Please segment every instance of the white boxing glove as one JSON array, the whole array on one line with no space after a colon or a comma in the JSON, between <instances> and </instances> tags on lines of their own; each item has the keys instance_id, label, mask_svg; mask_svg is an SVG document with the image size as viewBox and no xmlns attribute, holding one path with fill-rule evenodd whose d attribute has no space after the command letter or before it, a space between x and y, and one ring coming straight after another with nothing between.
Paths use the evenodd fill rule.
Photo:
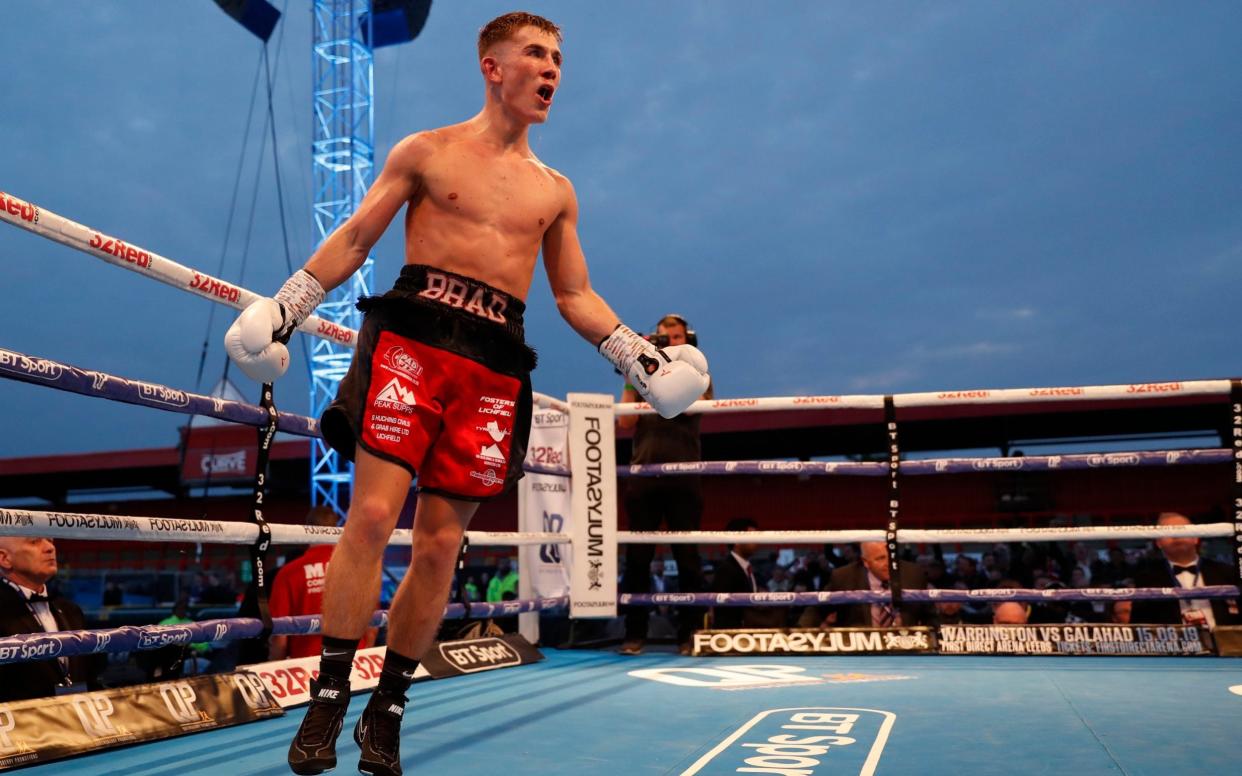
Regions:
<instances>
[{"instance_id":1,"label":"white boxing glove","mask_svg":"<svg viewBox=\"0 0 1242 776\"><path fill-rule=\"evenodd\" d=\"M608 359L648 403L664 418L671 418L681 413L706 392L710 384L707 361L701 351L691 345L680 345L659 349L625 325L619 323L612 333L600 343L599 352Z\"/></svg>"},{"instance_id":2,"label":"white boxing glove","mask_svg":"<svg viewBox=\"0 0 1242 776\"><path fill-rule=\"evenodd\" d=\"M294 330L307 318L322 301L326 292L317 280L305 270L299 270L282 287L273 298L262 298L249 305L227 331L225 337L225 348L228 355L246 375L261 383L270 383L284 374L288 367L290 360L286 343Z\"/></svg>"}]
</instances>

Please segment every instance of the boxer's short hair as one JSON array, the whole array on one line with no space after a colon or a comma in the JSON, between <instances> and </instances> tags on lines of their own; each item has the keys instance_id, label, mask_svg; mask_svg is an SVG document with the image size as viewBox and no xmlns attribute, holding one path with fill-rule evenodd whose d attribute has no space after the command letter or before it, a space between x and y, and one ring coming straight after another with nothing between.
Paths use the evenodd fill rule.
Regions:
<instances>
[{"instance_id":1,"label":"boxer's short hair","mask_svg":"<svg viewBox=\"0 0 1242 776\"><path fill-rule=\"evenodd\" d=\"M509 38L518 30L527 26L533 26L554 36L559 44L562 40L560 27L546 18L531 13L519 11L505 14L494 19L481 28L478 39L478 53L481 60L493 45Z\"/></svg>"}]
</instances>

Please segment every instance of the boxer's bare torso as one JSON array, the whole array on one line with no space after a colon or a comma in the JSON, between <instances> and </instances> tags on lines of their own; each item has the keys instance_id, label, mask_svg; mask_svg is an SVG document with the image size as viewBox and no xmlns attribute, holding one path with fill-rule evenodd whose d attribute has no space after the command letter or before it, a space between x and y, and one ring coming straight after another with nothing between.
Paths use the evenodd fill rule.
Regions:
<instances>
[{"instance_id":1,"label":"boxer's bare torso","mask_svg":"<svg viewBox=\"0 0 1242 776\"><path fill-rule=\"evenodd\" d=\"M406 262L434 266L477 279L522 299L526 298L545 233L564 211L570 191L567 179L541 163L528 148L505 149L488 140L469 122L415 135L407 141L418 149L411 160L411 174L417 174L416 193L410 198L405 218Z\"/></svg>"}]
</instances>

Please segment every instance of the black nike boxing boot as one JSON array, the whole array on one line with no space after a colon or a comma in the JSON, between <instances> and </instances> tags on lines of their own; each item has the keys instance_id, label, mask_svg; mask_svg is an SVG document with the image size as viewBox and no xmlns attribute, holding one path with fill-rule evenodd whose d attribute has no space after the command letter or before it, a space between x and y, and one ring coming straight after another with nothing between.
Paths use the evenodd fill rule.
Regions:
<instances>
[{"instance_id":1,"label":"black nike boxing boot","mask_svg":"<svg viewBox=\"0 0 1242 776\"><path fill-rule=\"evenodd\" d=\"M399 747L401 723L407 698L403 695L375 690L354 729L354 737L361 750L358 768L360 773L376 776L402 776Z\"/></svg>"},{"instance_id":2,"label":"black nike boxing boot","mask_svg":"<svg viewBox=\"0 0 1242 776\"><path fill-rule=\"evenodd\" d=\"M311 703L289 749L288 763L294 773L306 776L323 773L333 769L336 764L335 743L341 731L350 700L350 683L322 673L319 678L311 681Z\"/></svg>"}]
</instances>

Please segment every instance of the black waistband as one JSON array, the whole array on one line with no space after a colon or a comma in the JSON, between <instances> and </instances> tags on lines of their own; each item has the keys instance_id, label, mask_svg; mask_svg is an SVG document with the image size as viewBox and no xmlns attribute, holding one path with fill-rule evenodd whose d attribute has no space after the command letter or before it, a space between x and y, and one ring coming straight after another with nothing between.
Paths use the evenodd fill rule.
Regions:
<instances>
[{"instance_id":1,"label":"black waistband","mask_svg":"<svg viewBox=\"0 0 1242 776\"><path fill-rule=\"evenodd\" d=\"M409 295L410 300L446 307L479 321L501 327L517 338L524 339L524 302L508 293L465 275L425 265L407 264L402 269L393 290Z\"/></svg>"}]
</instances>

